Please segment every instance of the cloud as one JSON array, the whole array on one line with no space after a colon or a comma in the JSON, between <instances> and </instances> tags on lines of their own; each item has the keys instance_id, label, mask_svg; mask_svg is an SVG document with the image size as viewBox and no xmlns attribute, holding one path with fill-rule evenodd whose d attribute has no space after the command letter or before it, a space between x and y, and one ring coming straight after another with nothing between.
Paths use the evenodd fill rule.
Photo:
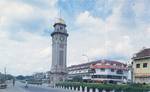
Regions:
<instances>
[{"instance_id":1,"label":"cloud","mask_svg":"<svg viewBox=\"0 0 150 92\"><path fill-rule=\"evenodd\" d=\"M94 17L89 13L91 12L85 11L82 13L81 13L78 15L76 21L78 26L79 24L80 28L86 28L82 30L84 30L93 32L93 28L96 29L100 29L102 30L97 30L96 33L100 31L106 31L102 29L104 25L104 23L100 18Z\"/></svg>"},{"instance_id":2,"label":"cloud","mask_svg":"<svg viewBox=\"0 0 150 92\"><path fill-rule=\"evenodd\" d=\"M50 69L51 59L51 47L49 42L49 38L45 37L40 37L42 36L32 34L28 32L20 32L19 34L23 37L24 41L18 41L11 39L7 36L3 37L3 38L0 42L0 47L1 53L0 58L1 56L1 62L4 62L2 63L1 64L1 69L0 69L2 72L2 68L6 66L8 68L8 72L15 74L31 74L33 72L37 71L41 68L43 70L40 70L41 71L47 70Z\"/></svg>"},{"instance_id":3,"label":"cloud","mask_svg":"<svg viewBox=\"0 0 150 92\"><path fill-rule=\"evenodd\" d=\"M136 2L132 2L131 5L129 1L118 0L116 3L112 3L114 2L110 0L105 4L107 5L112 4L111 8L108 8L110 9L112 14L106 17L104 21L103 17L97 16L94 15L93 12L87 11L88 10L81 12L76 17L76 22L75 22L77 27L76 32L72 32L71 34L75 36L72 40L80 46L75 46L74 48L73 44L71 49L76 48L79 51L73 52L74 59L68 61L74 61L75 64L80 63L81 59L78 58L82 56L80 55L79 57L79 53L82 53L87 54L91 60L95 60L93 58L97 59L97 57L101 58L119 60L124 62L129 61L133 54L140 50L144 45L149 46L150 46L147 41L148 41L149 37L148 36L145 40L143 37L144 33L145 35L145 30L147 30L146 23L142 24L141 25L141 20L137 20L137 16L133 16L134 12L136 12L134 9L133 4L136 4ZM130 9L126 7L130 7L132 9ZM136 14L140 16L142 15L138 14ZM134 19L129 19L132 17ZM136 24L131 24L131 23L135 23ZM107 7L106 5L106 9L107 11ZM76 61L74 60L79 59ZM143 18L142 21L144 21Z\"/></svg>"},{"instance_id":4,"label":"cloud","mask_svg":"<svg viewBox=\"0 0 150 92\"><path fill-rule=\"evenodd\" d=\"M149 34L150 34L149 28L150 24L149 17L150 17L149 10L149 0L145 0L141 2L140 0L117 0L113 1L113 0L88 1L80 0L76 2L68 0L61 1L57 0L23 0L0 0L0 38L0 61L4 63L0 63L0 71L3 72L3 67L7 66L9 73L16 74L31 74L38 71L46 71L50 69L51 63L51 39L50 34L53 30L53 24L55 19L58 15L58 11L62 8L62 14L67 24L68 34L69 32L68 43L67 66L87 62L88 58L83 56L83 54L86 54L90 60L101 59L110 59L119 60L124 62L129 61L133 54L140 50L143 46L148 47L150 46L149 42L150 38Z\"/></svg>"},{"instance_id":5,"label":"cloud","mask_svg":"<svg viewBox=\"0 0 150 92\"><path fill-rule=\"evenodd\" d=\"M3 1L0 6L1 15L0 16L0 21L1 25L0 25L2 30L6 30L13 29L10 31L15 32L17 32L23 29L23 30L33 32L37 32L45 30L43 29L49 26L49 23L53 23L52 22L57 15L57 12L56 5L54 5L54 1L52 2L47 2L50 0L47 0L44 2L41 3L46 3L49 7L45 9L44 7L44 9L39 6L35 6L31 4L28 2L20 2L16 0L17 1ZM43 26L44 25L46 26Z\"/></svg>"},{"instance_id":6,"label":"cloud","mask_svg":"<svg viewBox=\"0 0 150 92\"><path fill-rule=\"evenodd\" d=\"M49 0L42 1L42 4L46 3L45 4L49 7L47 9L35 4L34 5L29 2L21 2L17 0L12 1L8 0L3 0L1 1L0 2L0 12L1 10L0 17L0 50L1 54L0 55L1 59L0 59L2 63L0 65L0 72L3 72L3 68L7 66L8 73L15 74L13 75L20 74L31 74L34 72L42 71L46 71L50 70L51 60L51 45L50 37L41 35L45 32L46 29L50 28L49 26L53 21L57 15L57 11L56 4L55 0L52 1L54 2L50 2ZM37 2L37 3L41 2L41 1ZM50 35L50 30L49 33Z\"/></svg>"}]
</instances>

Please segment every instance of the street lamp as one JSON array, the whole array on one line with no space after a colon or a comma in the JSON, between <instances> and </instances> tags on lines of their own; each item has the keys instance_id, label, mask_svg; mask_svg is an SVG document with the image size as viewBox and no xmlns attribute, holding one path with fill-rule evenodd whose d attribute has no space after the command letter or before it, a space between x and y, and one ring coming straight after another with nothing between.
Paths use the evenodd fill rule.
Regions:
<instances>
[{"instance_id":1,"label":"street lamp","mask_svg":"<svg viewBox=\"0 0 150 92\"><path fill-rule=\"evenodd\" d=\"M5 79L5 83L6 81L6 66L4 69Z\"/></svg>"},{"instance_id":2,"label":"street lamp","mask_svg":"<svg viewBox=\"0 0 150 92\"><path fill-rule=\"evenodd\" d=\"M6 79L7 76L6 73L6 67L4 67L4 83L6 84L7 77Z\"/></svg>"}]
</instances>

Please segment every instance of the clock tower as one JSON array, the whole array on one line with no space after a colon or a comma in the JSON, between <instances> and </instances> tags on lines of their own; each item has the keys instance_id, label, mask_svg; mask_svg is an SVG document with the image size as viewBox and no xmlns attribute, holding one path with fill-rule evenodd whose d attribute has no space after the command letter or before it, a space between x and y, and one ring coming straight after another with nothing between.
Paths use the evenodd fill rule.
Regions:
<instances>
[{"instance_id":1,"label":"clock tower","mask_svg":"<svg viewBox=\"0 0 150 92\"><path fill-rule=\"evenodd\" d=\"M51 73L51 81L54 83L65 80L66 74L67 74L66 67L67 47L67 41L68 33L67 33L65 21L61 18L58 18L56 22L55 22L53 26L54 26L54 30L51 34L52 38L52 58Z\"/></svg>"}]
</instances>

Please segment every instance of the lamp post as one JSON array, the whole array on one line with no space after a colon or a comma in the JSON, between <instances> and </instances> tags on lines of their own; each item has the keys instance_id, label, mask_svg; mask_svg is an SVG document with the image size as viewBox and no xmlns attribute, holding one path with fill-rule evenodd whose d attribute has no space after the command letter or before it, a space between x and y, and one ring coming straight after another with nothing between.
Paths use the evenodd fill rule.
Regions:
<instances>
[{"instance_id":1,"label":"lamp post","mask_svg":"<svg viewBox=\"0 0 150 92\"><path fill-rule=\"evenodd\" d=\"M4 81L6 84L6 67L4 67Z\"/></svg>"}]
</instances>

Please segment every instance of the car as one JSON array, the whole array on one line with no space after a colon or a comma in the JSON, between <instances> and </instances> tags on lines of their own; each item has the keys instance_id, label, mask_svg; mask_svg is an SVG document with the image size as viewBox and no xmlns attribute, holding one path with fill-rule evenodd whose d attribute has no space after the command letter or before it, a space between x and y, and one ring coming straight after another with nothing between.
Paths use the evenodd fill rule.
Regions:
<instances>
[{"instance_id":1,"label":"car","mask_svg":"<svg viewBox=\"0 0 150 92\"><path fill-rule=\"evenodd\" d=\"M0 84L0 89L4 89L7 88L7 84L3 83Z\"/></svg>"},{"instance_id":2,"label":"car","mask_svg":"<svg viewBox=\"0 0 150 92\"><path fill-rule=\"evenodd\" d=\"M7 85L4 80L0 79L0 89L4 89L7 88Z\"/></svg>"}]
</instances>

